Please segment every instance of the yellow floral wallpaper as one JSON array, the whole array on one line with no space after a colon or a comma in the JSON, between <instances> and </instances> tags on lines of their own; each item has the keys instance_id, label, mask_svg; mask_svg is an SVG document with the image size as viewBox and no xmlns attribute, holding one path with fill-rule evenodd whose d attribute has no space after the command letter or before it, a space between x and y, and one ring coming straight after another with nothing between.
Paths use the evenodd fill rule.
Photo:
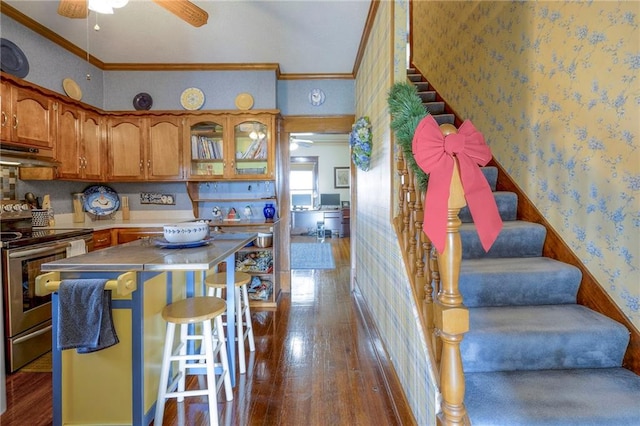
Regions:
<instances>
[{"instance_id":1,"label":"yellow floral wallpaper","mask_svg":"<svg viewBox=\"0 0 640 426\"><path fill-rule=\"evenodd\" d=\"M416 66L463 119L470 119L484 135L496 159L509 173L636 327L640 326L640 1L414 1L413 6L413 58Z\"/></svg>"}]
</instances>

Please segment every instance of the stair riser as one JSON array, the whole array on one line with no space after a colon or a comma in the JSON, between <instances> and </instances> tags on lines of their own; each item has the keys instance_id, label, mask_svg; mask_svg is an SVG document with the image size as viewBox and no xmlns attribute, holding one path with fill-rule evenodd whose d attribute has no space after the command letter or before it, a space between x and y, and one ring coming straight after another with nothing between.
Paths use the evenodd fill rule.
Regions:
<instances>
[{"instance_id":1,"label":"stair riser","mask_svg":"<svg viewBox=\"0 0 640 426\"><path fill-rule=\"evenodd\" d=\"M546 235L546 229L541 225L530 223L515 221L503 222L503 229L488 252L485 252L481 244L476 230L474 224L464 224L461 226L460 233L462 244L462 259L485 258L504 258L527 257L538 257L542 255L542 249Z\"/></svg>"},{"instance_id":2,"label":"stair riser","mask_svg":"<svg viewBox=\"0 0 640 426\"><path fill-rule=\"evenodd\" d=\"M517 194L510 192L494 192L493 194L500 216L503 221L512 221L517 219ZM468 205L460 210L459 215L460 220L464 223L470 223L474 221L472 217Z\"/></svg>"}]
</instances>

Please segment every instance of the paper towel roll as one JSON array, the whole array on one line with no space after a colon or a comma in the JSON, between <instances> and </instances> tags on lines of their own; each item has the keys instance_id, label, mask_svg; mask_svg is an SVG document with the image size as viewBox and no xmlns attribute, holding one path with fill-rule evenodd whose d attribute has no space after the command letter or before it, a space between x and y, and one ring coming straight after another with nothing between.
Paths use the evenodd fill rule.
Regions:
<instances>
[{"instance_id":1,"label":"paper towel roll","mask_svg":"<svg viewBox=\"0 0 640 426\"><path fill-rule=\"evenodd\" d=\"M85 240L81 239L82 240L75 240L70 242L68 248L67 246L66 253L67 257L71 257L86 253L86 247Z\"/></svg>"}]
</instances>

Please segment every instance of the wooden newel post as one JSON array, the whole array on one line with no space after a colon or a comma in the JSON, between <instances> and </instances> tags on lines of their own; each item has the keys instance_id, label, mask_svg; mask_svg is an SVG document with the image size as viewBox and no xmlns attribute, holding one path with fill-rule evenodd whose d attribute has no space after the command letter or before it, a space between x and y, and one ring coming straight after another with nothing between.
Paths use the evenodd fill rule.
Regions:
<instances>
[{"instance_id":1,"label":"wooden newel post","mask_svg":"<svg viewBox=\"0 0 640 426\"><path fill-rule=\"evenodd\" d=\"M435 306L435 320L442 347L440 370L440 383L442 394L442 410L438 417L438 423L445 425L459 425L465 423L466 415L466 409L464 405L465 383L460 349L460 345L464 335L469 329L469 314L467 308L463 304L462 296L459 291L459 277L462 254L461 240L459 232L461 222L458 216L459 210L466 205L465 199L456 158L454 165L448 204L447 235L444 252L438 255L438 266L440 278L440 287Z\"/></svg>"}]
</instances>

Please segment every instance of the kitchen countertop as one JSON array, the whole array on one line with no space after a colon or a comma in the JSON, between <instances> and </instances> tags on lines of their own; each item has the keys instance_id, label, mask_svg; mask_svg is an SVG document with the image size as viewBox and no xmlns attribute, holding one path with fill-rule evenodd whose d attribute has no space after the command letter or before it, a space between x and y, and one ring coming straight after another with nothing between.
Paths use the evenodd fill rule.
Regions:
<instances>
[{"instance_id":1,"label":"kitchen countertop","mask_svg":"<svg viewBox=\"0 0 640 426\"><path fill-rule=\"evenodd\" d=\"M43 272L57 271L62 272L76 271L81 272L116 271L205 271L210 269L221 262L257 237L257 233L234 233L232 234L216 234L208 244L200 247L175 249L158 247L154 244L152 239L142 239L77 256L46 263L41 266Z\"/></svg>"}]
</instances>

